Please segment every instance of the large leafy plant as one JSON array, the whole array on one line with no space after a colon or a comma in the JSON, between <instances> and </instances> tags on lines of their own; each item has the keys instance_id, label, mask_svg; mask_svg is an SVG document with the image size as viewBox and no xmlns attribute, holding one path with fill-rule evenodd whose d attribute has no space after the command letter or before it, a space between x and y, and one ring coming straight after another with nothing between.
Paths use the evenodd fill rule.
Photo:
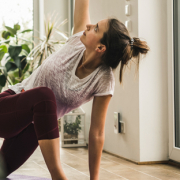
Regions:
<instances>
[{"instance_id":1,"label":"large leafy plant","mask_svg":"<svg viewBox=\"0 0 180 180\"><path fill-rule=\"evenodd\" d=\"M24 38L23 35L24 33L32 31L31 29L23 30L25 31L20 31L20 25L16 24L15 24L13 28L6 26L5 25L6 30L2 32L2 36L3 40L0 41L0 93L2 89L6 84L13 85L19 83L28 76L30 75L30 73L26 74L26 73L29 69L30 62L27 61L27 57L30 52L29 44L32 43L30 40Z\"/></svg>"}]
</instances>

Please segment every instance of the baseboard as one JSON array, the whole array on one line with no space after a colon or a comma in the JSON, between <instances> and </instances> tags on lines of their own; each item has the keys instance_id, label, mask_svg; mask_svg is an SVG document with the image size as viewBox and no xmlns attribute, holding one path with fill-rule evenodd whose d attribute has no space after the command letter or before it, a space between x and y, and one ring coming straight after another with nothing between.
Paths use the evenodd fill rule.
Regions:
<instances>
[{"instance_id":1,"label":"baseboard","mask_svg":"<svg viewBox=\"0 0 180 180\"><path fill-rule=\"evenodd\" d=\"M138 165L144 165L157 164L169 164L169 161L167 160L165 161L153 161L141 162L137 162Z\"/></svg>"},{"instance_id":2,"label":"baseboard","mask_svg":"<svg viewBox=\"0 0 180 180\"><path fill-rule=\"evenodd\" d=\"M111 155L125 160L139 165L143 165L158 164L168 164L180 167L180 163L170 159L169 160L161 161L154 161L140 162L135 161L131 160L128 159L118 155L112 153L106 150L103 150L103 152L105 152ZM88 143L86 143L86 144L88 148Z\"/></svg>"},{"instance_id":3,"label":"baseboard","mask_svg":"<svg viewBox=\"0 0 180 180\"><path fill-rule=\"evenodd\" d=\"M180 162L179 162L169 159L168 165L169 164L173 165L179 167L180 167Z\"/></svg>"},{"instance_id":4,"label":"baseboard","mask_svg":"<svg viewBox=\"0 0 180 180\"><path fill-rule=\"evenodd\" d=\"M105 150L102 151L105 152L116 157L120 158L133 163L140 165L156 164L169 164L169 160L165 161L154 161L140 162L135 161L131 160L128 159L118 155L112 153Z\"/></svg>"}]
</instances>

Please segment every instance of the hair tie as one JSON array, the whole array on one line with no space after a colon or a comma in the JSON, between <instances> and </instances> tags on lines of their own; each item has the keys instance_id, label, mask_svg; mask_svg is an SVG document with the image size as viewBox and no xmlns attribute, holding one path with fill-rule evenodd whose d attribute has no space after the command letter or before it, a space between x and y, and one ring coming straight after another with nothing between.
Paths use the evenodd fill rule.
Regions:
<instances>
[{"instance_id":1,"label":"hair tie","mask_svg":"<svg viewBox=\"0 0 180 180\"><path fill-rule=\"evenodd\" d=\"M133 46L134 40L132 37L130 41L131 44L129 45Z\"/></svg>"},{"instance_id":2,"label":"hair tie","mask_svg":"<svg viewBox=\"0 0 180 180\"><path fill-rule=\"evenodd\" d=\"M131 38L130 42L131 50L133 47L134 40L135 39Z\"/></svg>"}]
</instances>

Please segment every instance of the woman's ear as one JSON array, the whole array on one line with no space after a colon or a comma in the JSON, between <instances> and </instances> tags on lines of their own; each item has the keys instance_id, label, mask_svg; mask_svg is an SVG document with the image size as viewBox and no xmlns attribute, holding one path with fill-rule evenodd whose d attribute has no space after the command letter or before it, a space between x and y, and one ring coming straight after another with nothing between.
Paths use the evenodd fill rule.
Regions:
<instances>
[{"instance_id":1,"label":"woman's ear","mask_svg":"<svg viewBox=\"0 0 180 180\"><path fill-rule=\"evenodd\" d=\"M101 45L97 47L96 50L98 52L102 52L102 53L106 51L106 46L105 45Z\"/></svg>"}]
</instances>

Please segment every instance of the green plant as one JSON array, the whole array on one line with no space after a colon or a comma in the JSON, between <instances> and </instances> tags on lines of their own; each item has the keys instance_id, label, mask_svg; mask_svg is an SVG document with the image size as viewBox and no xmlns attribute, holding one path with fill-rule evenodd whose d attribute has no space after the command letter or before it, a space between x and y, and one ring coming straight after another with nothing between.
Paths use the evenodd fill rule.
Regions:
<instances>
[{"instance_id":1,"label":"green plant","mask_svg":"<svg viewBox=\"0 0 180 180\"><path fill-rule=\"evenodd\" d=\"M22 34L32 31L33 30L28 29L23 31L20 31L20 25L16 24L15 24L13 28L6 26L4 27L8 30L6 30L2 32L2 38L5 40L0 41L0 93L2 89L6 84L13 85L19 83L28 76L31 74L26 74L29 68L30 63L27 60L27 55L29 54L30 50L28 43L32 43L32 42L22 37ZM26 43L23 42L25 41Z\"/></svg>"},{"instance_id":2,"label":"green plant","mask_svg":"<svg viewBox=\"0 0 180 180\"><path fill-rule=\"evenodd\" d=\"M58 49L63 46L68 38L64 33L59 30L59 27L67 23L67 18L58 25L57 26L58 22L56 19L57 18L52 15L49 17L45 18L44 24L45 28L45 37L44 35L43 39L39 39L40 41L40 43L32 49L33 50L29 53L28 57L31 58L33 57L31 64L32 69L34 70L40 66L47 57ZM55 41L53 38L53 36L55 32L59 35L65 39L66 40L57 40L57 36Z\"/></svg>"},{"instance_id":3,"label":"green plant","mask_svg":"<svg viewBox=\"0 0 180 180\"><path fill-rule=\"evenodd\" d=\"M64 132L69 134L73 134L78 135L78 131L79 133L81 131L80 122L81 124L80 118L81 120L81 115L77 115L76 119L74 123L68 123L66 119L65 121L64 128Z\"/></svg>"}]
</instances>

